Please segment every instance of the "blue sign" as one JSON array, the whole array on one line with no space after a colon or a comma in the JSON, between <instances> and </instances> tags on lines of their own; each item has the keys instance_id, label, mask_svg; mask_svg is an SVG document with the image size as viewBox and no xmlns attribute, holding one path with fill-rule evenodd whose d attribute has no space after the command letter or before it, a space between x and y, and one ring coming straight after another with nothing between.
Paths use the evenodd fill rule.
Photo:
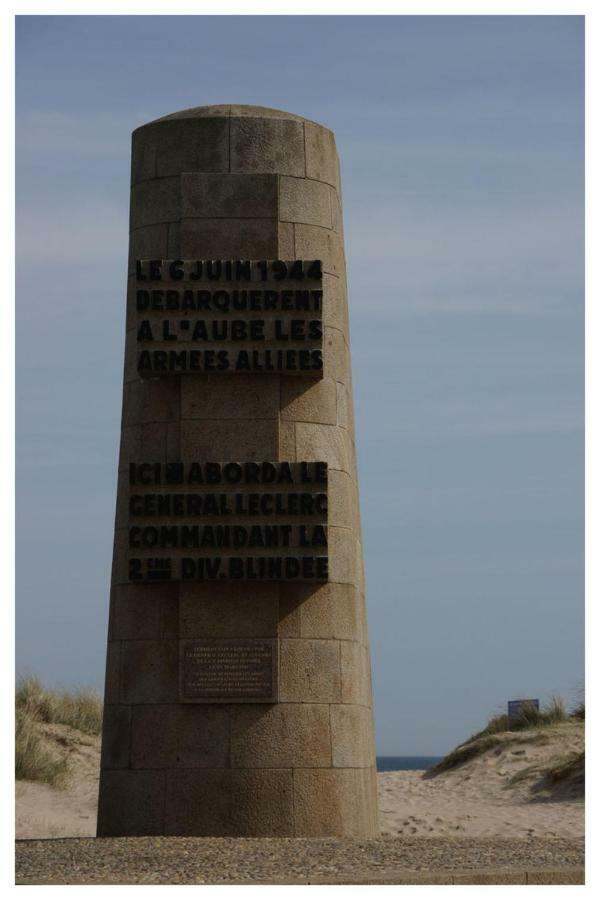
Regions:
<instances>
[{"instance_id":1,"label":"blue sign","mask_svg":"<svg viewBox=\"0 0 600 900\"><path fill-rule=\"evenodd\" d=\"M524 710L532 707L537 711L539 711L539 699L521 699L515 700L508 701L508 715L509 721L515 721L522 718Z\"/></svg>"}]
</instances>

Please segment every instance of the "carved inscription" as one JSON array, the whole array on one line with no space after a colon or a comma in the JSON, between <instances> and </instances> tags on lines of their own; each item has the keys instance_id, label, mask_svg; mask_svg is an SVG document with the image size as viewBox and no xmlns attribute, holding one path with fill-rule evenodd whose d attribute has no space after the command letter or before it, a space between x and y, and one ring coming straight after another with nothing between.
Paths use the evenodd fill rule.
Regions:
<instances>
[{"instance_id":1,"label":"carved inscription","mask_svg":"<svg viewBox=\"0 0 600 900\"><path fill-rule=\"evenodd\" d=\"M138 372L142 378L199 373L229 374L276 373L321 378L323 371L323 293L321 260L137 260L133 291L128 302L135 312Z\"/></svg>"},{"instance_id":2,"label":"carved inscription","mask_svg":"<svg viewBox=\"0 0 600 900\"><path fill-rule=\"evenodd\" d=\"M128 572L130 582L201 580L328 581L328 515L327 464L323 462L193 462L171 463L131 462L129 471L128 522Z\"/></svg>"},{"instance_id":3,"label":"carved inscription","mask_svg":"<svg viewBox=\"0 0 600 900\"><path fill-rule=\"evenodd\" d=\"M277 640L220 639L216 640L185 640L180 642L180 700L187 702L277 702L277 674L278 670L277 651Z\"/></svg>"}]
</instances>

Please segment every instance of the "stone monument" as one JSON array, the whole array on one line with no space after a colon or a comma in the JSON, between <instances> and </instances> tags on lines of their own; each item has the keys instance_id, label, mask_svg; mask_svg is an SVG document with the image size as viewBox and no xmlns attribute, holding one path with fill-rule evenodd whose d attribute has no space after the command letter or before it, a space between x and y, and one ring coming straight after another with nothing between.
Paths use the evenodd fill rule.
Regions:
<instances>
[{"instance_id":1,"label":"stone monument","mask_svg":"<svg viewBox=\"0 0 600 900\"><path fill-rule=\"evenodd\" d=\"M371 686L356 468L339 166L333 134L324 127L286 112L251 106L209 106L180 111L138 128L133 135L123 408L108 641L97 835L375 836L378 831Z\"/></svg>"}]
</instances>

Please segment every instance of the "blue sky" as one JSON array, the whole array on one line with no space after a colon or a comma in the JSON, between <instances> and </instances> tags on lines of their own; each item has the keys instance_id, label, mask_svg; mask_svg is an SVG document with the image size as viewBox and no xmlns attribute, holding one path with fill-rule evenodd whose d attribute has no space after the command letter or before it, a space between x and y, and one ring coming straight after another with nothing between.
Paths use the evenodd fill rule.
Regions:
<instances>
[{"instance_id":1,"label":"blue sky","mask_svg":"<svg viewBox=\"0 0 600 900\"><path fill-rule=\"evenodd\" d=\"M19 672L34 671L52 685L102 687L119 439L126 269L130 132L145 121L188 106L234 102L279 107L321 122L335 131L342 168L358 449L379 754L443 754L515 696L577 698L583 684L583 38L582 17L20 17L17 22L17 655Z\"/></svg>"}]
</instances>

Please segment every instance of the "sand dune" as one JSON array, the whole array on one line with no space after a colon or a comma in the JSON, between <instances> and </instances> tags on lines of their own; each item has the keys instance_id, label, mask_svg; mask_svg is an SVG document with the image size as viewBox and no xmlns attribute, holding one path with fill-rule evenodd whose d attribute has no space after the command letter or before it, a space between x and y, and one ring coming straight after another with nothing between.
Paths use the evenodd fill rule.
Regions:
<instances>
[{"instance_id":1,"label":"sand dune","mask_svg":"<svg viewBox=\"0 0 600 900\"><path fill-rule=\"evenodd\" d=\"M379 773L379 799L382 834L391 836L402 835L501 837L581 837L584 833L584 806L582 785L571 780L552 786L544 776L544 769L549 763L584 750L584 726L571 723L518 733L500 736L501 744L454 769L429 778L419 771Z\"/></svg>"}]
</instances>

